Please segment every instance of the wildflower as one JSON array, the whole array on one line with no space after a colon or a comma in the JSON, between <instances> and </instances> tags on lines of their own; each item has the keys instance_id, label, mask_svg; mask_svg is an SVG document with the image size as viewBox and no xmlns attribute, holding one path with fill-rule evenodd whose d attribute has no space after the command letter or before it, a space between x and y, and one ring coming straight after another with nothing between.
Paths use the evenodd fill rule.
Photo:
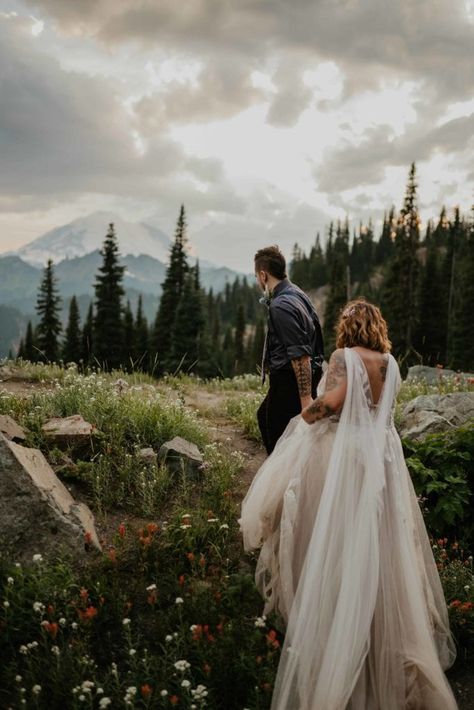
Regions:
<instances>
[{"instance_id":1,"label":"wildflower","mask_svg":"<svg viewBox=\"0 0 474 710\"><path fill-rule=\"evenodd\" d=\"M73 630L77 630L78 626L79 625L75 622L74 621L71 625L71 626Z\"/></svg>"},{"instance_id":2,"label":"wildflower","mask_svg":"<svg viewBox=\"0 0 474 710\"><path fill-rule=\"evenodd\" d=\"M171 696L170 696L169 700L172 706L173 705L177 705L177 704L179 701L179 697L175 695Z\"/></svg>"},{"instance_id":3,"label":"wildflower","mask_svg":"<svg viewBox=\"0 0 474 710\"><path fill-rule=\"evenodd\" d=\"M143 698L147 699L151 695L152 691L152 687L148 684L144 684L143 686L142 684L140 691Z\"/></svg>"},{"instance_id":4,"label":"wildflower","mask_svg":"<svg viewBox=\"0 0 474 710\"><path fill-rule=\"evenodd\" d=\"M220 525L219 530L223 530L223 529L227 530L229 529L229 525L227 523L223 523L225 524Z\"/></svg>"},{"instance_id":5,"label":"wildflower","mask_svg":"<svg viewBox=\"0 0 474 710\"><path fill-rule=\"evenodd\" d=\"M266 625L265 621L265 617L257 617L256 621L254 623L255 627L260 628L264 628Z\"/></svg>"},{"instance_id":6,"label":"wildflower","mask_svg":"<svg viewBox=\"0 0 474 710\"><path fill-rule=\"evenodd\" d=\"M58 646L57 645L53 645L51 648L51 651L54 655L59 656L60 654L60 650Z\"/></svg>"},{"instance_id":7,"label":"wildflower","mask_svg":"<svg viewBox=\"0 0 474 710\"><path fill-rule=\"evenodd\" d=\"M178 605L180 605L184 603L184 602L183 598L179 597L178 596L175 600L175 604Z\"/></svg>"},{"instance_id":8,"label":"wildflower","mask_svg":"<svg viewBox=\"0 0 474 710\"><path fill-rule=\"evenodd\" d=\"M148 523L147 525L147 529L150 535L154 535L159 529L159 527L157 524L153 523Z\"/></svg>"},{"instance_id":9,"label":"wildflower","mask_svg":"<svg viewBox=\"0 0 474 710\"><path fill-rule=\"evenodd\" d=\"M38 695L41 691L42 689L40 685L37 684L33 686L32 689L33 694Z\"/></svg>"},{"instance_id":10,"label":"wildflower","mask_svg":"<svg viewBox=\"0 0 474 710\"><path fill-rule=\"evenodd\" d=\"M168 691L165 689L164 689L160 691L160 695L163 697L166 697L168 695Z\"/></svg>"},{"instance_id":11,"label":"wildflower","mask_svg":"<svg viewBox=\"0 0 474 710\"><path fill-rule=\"evenodd\" d=\"M86 546L90 545L92 542L92 533L88 531L87 530L84 534L84 542Z\"/></svg>"},{"instance_id":12,"label":"wildflower","mask_svg":"<svg viewBox=\"0 0 474 710\"><path fill-rule=\"evenodd\" d=\"M63 617L62 616L59 620L59 624L62 626L65 626L67 622L65 618Z\"/></svg>"},{"instance_id":13,"label":"wildflower","mask_svg":"<svg viewBox=\"0 0 474 710\"><path fill-rule=\"evenodd\" d=\"M167 642L171 642L173 640L173 636L168 634L167 636L166 634L165 641Z\"/></svg>"},{"instance_id":14,"label":"wildflower","mask_svg":"<svg viewBox=\"0 0 474 710\"><path fill-rule=\"evenodd\" d=\"M43 612L45 608L43 604L40 602L34 602L33 606L33 610L36 612Z\"/></svg>"},{"instance_id":15,"label":"wildflower","mask_svg":"<svg viewBox=\"0 0 474 710\"><path fill-rule=\"evenodd\" d=\"M130 649L129 651L129 655L133 657L137 653L136 649Z\"/></svg>"},{"instance_id":16,"label":"wildflower","mask_svg":"<svg viewBox=\"0 0 474 710\"><path fill-rule=\"evenodd\" d=\"M156 590L157 587L156 584L152 584L147 587L146 586L146 591L150 592Z\"/></svg>"},{"instance_id":17,"label":"wildflower","mask_svg":"<svg viewBox=\"0 0 474 710\"><path fill-rule=\"evenodd\" d=\"M126 532L126 528L124 523L123 522L119 525L118 532L119 536L123 539L125 536Z\"/></svg>"},{"instance_id":18,"label":"wildflower","mask_svg":"<svg viewBox=\"0 0 474 710\"><path fill-rule=\"evenodd\" d=\"M184 672L190 668L191 666L189 662L185 660L179 660L174 663L174 665L175 669L181 672Z\"/></svg>"},{"instance_id":19,"label":"wildflower","mask_svg":"<svg viewBox=\"0 0 474 710\"><path fill-rule=\"evenodd\" d=\"M116 553L115 549L114 548L110 548L108 552L108 556L111 562L115 563L117 562Z\"/></svg>"},{"instance_id":20,"label":"wildflower","mask_svg":"<svg viewBox=\"0 0 474 710\"><path fill-rule=\"evenodd\" d=\"M179 527L183 530L185 530L191 528L191 524L183 524Z\"/></svg>"},{"instance_id":21,"label":"wildflower","mask_svg":"<svg viewBox=\"0 0 474 710\"><path fill-rule=\"evenodd\" d=\"M22 655L26 655L28 653L28 649L26 645L22 645L19 647L19 651Z\"/></svg>"},{"instance_id":22,"label":"wildflower","mask_svg":"<svg viewBox=\"0 0 474 710\"><path fill-rule=\"evenodd\" d=\"M209 523L213 523L218 522L219 519L217 518L208 518L207 522Z\"/></svg>"},{"instance_id":23,"label":"wildflower","mask_svg":"<svg viewBox=\"0 0 474 710\"><path fill-rule=\"evenodd\" d=\"M465 585L464 588L464 589L467 593L470 589L470 585Z\"/></svg>"},{"instance_id":24,"label":"wildflower","mask_svg":"<svg viewBox=\"0 0 474 710\"><path fill-rule=\"evenodd\" d=\"M33 562L37 563L41 563L43 560L43 558L41 554L37 553L33 555Z\"/></svg>"},{"instance_id":25,"label":"wildflower","mask_svg":"<svg viewBox=\"0 0 474 710\"><path fill-rule=\"evenodd\" d=\"M112 704L110 703L112 702L110 698L104 696L100 701L99 704L99 708L105 708Z\"/></svg>"},{"instance_id":26,"label":"wildflower","mask_svg":"<svg viewBox=\"0 0 474 710\"><path fill-rule=\"evenodd\" d=\"M266 638L267 640L267 644L271 646L276 649L277 648L279 648L280 644L277 638L277 634L275 630L271 629L267 635Z\"/></svg>"},{"instance_id":27,"label":"wildflower","mask_svg":"<svg viewBox=\"0 0 474 710\"><path fill-rule=\"evenodd\" d=\"M190 552L186 554L187 558L190 562L193 562L195 558L194 554L191 552Z\"/></svg>"},{"instance_id":28,"label":"wildflower","mask_svg":"<svg viewBox=\"0 0 474 710\"><path fill-rule=\"evenodd\" d=\"M9 576L7 579L7 583L10 585L13 585L14 583L14 578Z\"/></svg>"},{"instance_id":29,"label":"wildflower","mask_svg":"<svg viewBox=\"0 0 474 710\"><path fill-rule=\"evenodd\" d=\"M182 587L184 586L185 582L185 575L180 575L178 579L178 584Z\"/></svg>"},{"instance_id":30,"label":"wildflower","mask_svg":"<svg viewBox=\"0 0 474 710\"><path fill-rule=\"evenodd\" d=\"M104 692L103 688L102 687L98 687L96 690L96 694L98 695L102 695Z\"/></svg>"},{"instance_id":31,"label":"wildflower","mask_svg":"<svg viewBox=\"0 0 474 710\"><path fill-rule=\"evenodd\" d=\"M122 620L122 622L123 626L127 626L131 623L131 619L127 617Z\"/></svg>"},{"instance_id":32,"label":"wildflower","mask_svg":"<svg viewBox=\"0 0 474 710\"><path fill-rule=\"evenodd\" d=\"M3 603L4 608L7 609L10 607L10 602L9 604L8 600L5 600Z\"/></svg>"},{"instance_id":33,"label":"wildflower","mask_svg":"<svg viewBox=\"0 0 474 710\"><path fill-rule=\"evenodd\" d=\"M459 600L453 600L450 605L452 608L456 608L460 606L461 605L461 601Z\"/></svg>"},{"instance_id":34,"label":"wildflower","mask_svg":"<svg viewBox=\"0 0 474 710\"><path fill-rule=\"evenodd\" d=\"M191 685L190 681L186 679L185 679L181 682L181 686L185 688L189 688Z\"/></svg>"}]
</instances>

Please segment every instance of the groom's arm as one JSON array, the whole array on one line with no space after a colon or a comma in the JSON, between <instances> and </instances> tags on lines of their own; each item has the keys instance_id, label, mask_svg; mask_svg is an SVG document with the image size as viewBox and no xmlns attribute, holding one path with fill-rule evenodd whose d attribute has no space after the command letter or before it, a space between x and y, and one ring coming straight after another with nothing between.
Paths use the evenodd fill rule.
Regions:
<instances>
[{"instance_id":1,"label":"groom's arm","mask_svg":"<svg viewBox=\"0 0 474 710\"><path fill-rule=\"evenodd\" d=\"M337 349L331 356L329 363L325 391L323 395L315 399L302 413L303 418L309 425L320 419L339 413L342 408L346 394L347 384L347 374L345 362L344 349Z\"/></svg>"},{"instance_id":2,"label":"groom's arm","mask_svg":"<svg viewBox=\"0 0 474 710\"><path fill-rule=\"evenodd\" d=\"M311 389L312 381L311 360L308 355L304 355L294 359L291 362L295 375L298 387L302 410L309 406L312 401Z\"/></svg>"}]
</instances>

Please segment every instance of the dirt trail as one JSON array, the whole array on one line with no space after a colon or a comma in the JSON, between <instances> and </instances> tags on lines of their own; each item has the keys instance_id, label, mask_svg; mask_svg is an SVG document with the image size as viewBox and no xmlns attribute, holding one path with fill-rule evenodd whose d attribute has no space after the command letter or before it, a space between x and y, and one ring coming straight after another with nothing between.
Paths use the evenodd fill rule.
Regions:
<instances>
[{"instance_id":1,"label":"dirt trail","mask_svg":"<svg viewBox=\"0 0 474 710\"><path fill-rule=\"evenodd\" d=\"M245 437L240 427L234 422L224 415L226 401L229 395L225 393L214 393L197 389L184 397L186 405L195 410L205 422L213 441L231 444L233 449L240 452L244 458L244 464L241 475L240 484L240 492L243 497L255 475L266 457L266 453L262 445Z\"/></svg>"}]
</instances>

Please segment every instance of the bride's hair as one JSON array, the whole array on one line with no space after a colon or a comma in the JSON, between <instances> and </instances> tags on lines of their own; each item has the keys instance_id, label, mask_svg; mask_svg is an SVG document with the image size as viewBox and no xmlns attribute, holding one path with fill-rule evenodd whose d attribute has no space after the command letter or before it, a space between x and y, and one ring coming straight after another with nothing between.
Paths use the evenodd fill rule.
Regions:
<instances>
[{"instance_id":1,"label":"bride's hair","mask_svg":"<svg viewBox=\"0 0 474 710\"><path fill-rule=\"evenodd\" d=\"M388 337L387 325L378 307L362 299L358 299L349 302L341 311L336 327L336 348L359 346L384 353L391 351L391 342Z\"/></svg>"}]
</instances>

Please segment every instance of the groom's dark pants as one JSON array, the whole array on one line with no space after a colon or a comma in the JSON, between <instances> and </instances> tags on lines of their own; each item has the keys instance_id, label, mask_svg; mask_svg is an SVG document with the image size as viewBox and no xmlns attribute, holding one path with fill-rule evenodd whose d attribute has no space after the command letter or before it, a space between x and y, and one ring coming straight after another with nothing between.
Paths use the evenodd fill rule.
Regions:
<instances>
[{"instance_id":1,"label":"groom's dark pants","mask_svg":"<svg viewBox=\"0 0 474 710\"><path fill-rule=\"evenodd\" d=\"M289 369L282 369L270 371L268 392L257 412L257 418L263 442L268 454L272 452L278 440L286 428L290 420L301 412L301 405L298 387L293 367ZM313 377L312 388L313 399L316 393L317 380Z\"/></svg>"}]
</instances>

